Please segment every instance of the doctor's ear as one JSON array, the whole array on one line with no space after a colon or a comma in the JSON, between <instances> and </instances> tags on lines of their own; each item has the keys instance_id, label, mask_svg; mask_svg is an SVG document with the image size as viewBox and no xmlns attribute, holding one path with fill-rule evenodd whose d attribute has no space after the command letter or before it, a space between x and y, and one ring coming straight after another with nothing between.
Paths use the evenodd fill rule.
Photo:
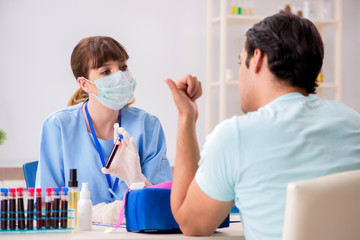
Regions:
<instances>
[{"instance_id":1,"label":"doctor's ear","mask_svg":"<svg viewBox=\"0 0 360 240\"><path fill-rule=\"evenodd\" d=\"M77 81L79 85L84 91L88 93L92 91L91 90L89 86L89 83L83 78L85 77L79 77L78 76Z\"/></svg>"}]
</instances>

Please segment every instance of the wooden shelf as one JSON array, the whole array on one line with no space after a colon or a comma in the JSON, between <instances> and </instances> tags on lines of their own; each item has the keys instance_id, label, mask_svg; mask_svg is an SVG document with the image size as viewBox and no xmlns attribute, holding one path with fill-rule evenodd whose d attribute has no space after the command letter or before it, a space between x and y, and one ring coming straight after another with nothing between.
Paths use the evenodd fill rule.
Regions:
<instances>
[{"instance_id":1,"label":"wooden shelf","mask_svg":"<svg viewBox=\"0 0 360 240\"><path fill-rule=\"evenodd\" d=\"M227 15L225 19L226 19L227 23L232 24L247 24L252 25L264 19L264 17L258 16L247 16L231 15ZM216 17L218 18L214 18L212 21L213 24L217 24L220 23L220 17Z\"/></svg>"},{"instance_id":2,"label":"wooden shelf","mask_svg":"<svg viewBox=\"0 0 360 240\"><path fill-rule=\"evenodd\" d=\"M228 15L224 18L228 24L235 24L252 25L263 20L266 17L261 16L243 15ZM340 21L333 19L308 19L311 21L317 26L336 25ZM221 18L219 17L215 17L217 18L212 19L211 23L214 24L219 24L221 20Z\"/></svg>"},{"instance_id":3,"label":"wooden shelf","mask_svg":"<svg viewBox=\"0 0 360 240\"><path fill-rule=\"evenodd\" d=\"M338 86L334 83L329 83L323 82L319 84L319 88L335 88Z\"/></svg>"}]
</instances>

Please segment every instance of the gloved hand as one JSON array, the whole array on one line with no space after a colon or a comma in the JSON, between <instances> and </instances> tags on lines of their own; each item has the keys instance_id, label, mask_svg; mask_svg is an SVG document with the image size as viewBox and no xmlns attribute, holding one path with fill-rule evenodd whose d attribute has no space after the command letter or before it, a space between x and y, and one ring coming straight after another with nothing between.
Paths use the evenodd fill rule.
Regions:
<instances>
[{"instance_id":1,"label":"gloved hand","mask_svg":"<svg viewBox=\"0 0 360 240\"><path fill-rule=\"evenodd\" d=\"M123 127L118 128L114 124L114 132L116 131L116 134L114 133L114 138L118 139L118 134L122 134L123 138L119 147L109 168L107 169L103 167L101 171L105 174L110 174L117 177L125 182L129 188L132 183L142 182L145 183L146 179L144 175L142 174L141 169L138 152L134 138L130 137L129 133L125 131Z\"/></svg>"},{"instance_id":2,"label":"gloved hand","mask_svg":"<svg viewBox=\"0 0 360 240\"><path fill-rule=\"evenodd\" d=\"M107 204L103 202L93 206L92 211L92 222L100 224L109 225L115 225L119 217L120 210L122 206L122 201L117 200L108 204ZM123 218L123 220L122 224L125 224L125 218Z\"/></svg>"}]
</instances>

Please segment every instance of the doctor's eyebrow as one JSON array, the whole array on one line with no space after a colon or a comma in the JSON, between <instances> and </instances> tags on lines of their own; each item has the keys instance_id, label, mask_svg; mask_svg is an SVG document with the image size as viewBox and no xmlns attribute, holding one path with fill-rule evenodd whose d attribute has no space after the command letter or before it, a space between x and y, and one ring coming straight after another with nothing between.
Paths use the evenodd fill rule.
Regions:
<instances>
[{"instance_id":1,"label":"doctor's eyebrow","mask_svg":"<svg viewBox=\"0 0 360 240\"><path fill-rule=\"evenodd\" d=\"M101 65L100 68L102 67L106 67L112 64L109 63L105 63Z\"/></svg>"}]
</instances>

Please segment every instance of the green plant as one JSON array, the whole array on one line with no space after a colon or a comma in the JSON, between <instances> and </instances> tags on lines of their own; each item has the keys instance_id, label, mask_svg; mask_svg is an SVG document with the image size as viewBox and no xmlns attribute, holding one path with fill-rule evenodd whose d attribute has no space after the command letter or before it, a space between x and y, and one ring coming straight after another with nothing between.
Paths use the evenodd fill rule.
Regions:
<instances>
[{"instance_id":1,"label":"green plant","mask_svg":"<svg viewBox=\"0 0 360 240\"><path fill-rule=\"evenodd\" d=\"M6 136L6 132L2 130L0 130L0 145L2 145L5 141L7 139Z\"/></svg>"}]
</instances>

